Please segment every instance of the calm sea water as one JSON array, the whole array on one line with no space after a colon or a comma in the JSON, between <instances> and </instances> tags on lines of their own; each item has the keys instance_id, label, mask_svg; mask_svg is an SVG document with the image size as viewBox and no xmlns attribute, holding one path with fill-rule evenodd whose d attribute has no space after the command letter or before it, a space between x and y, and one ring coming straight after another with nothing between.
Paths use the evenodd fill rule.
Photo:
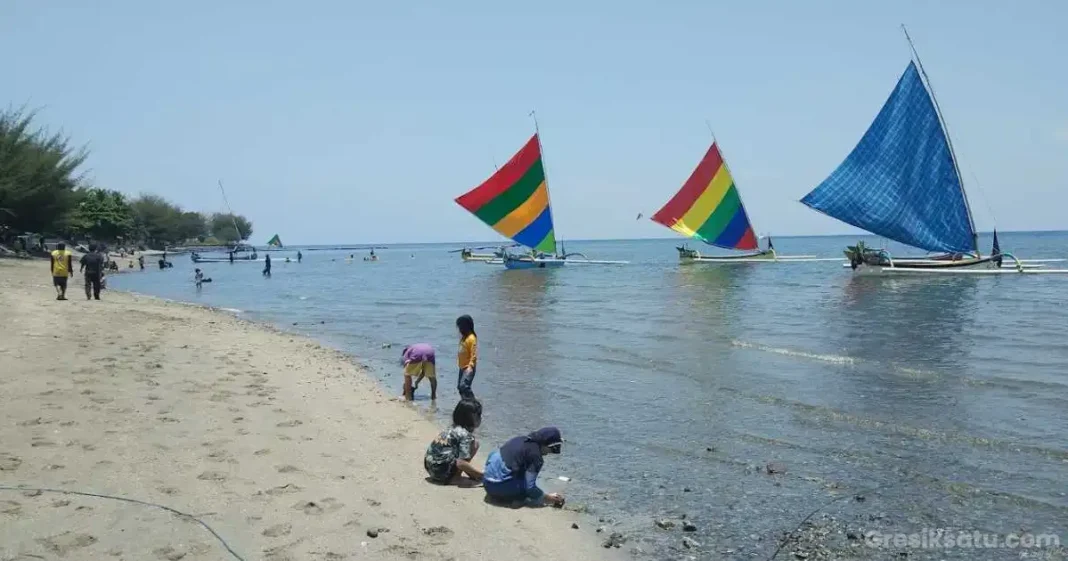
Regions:
<instances>
[{"instance_id":1,"label":"calm sea water","mask_svg":"<svg viewBox=\"0 0 1068 561\"><path fill-rule=\"evenodd\" d=\"M545 478L568 475L572 483L551 483L613 530L625 532L651 558L672 558L682 534L655 529L654 518L685 515L699 526L700 549L685 551L700 558L768 558L782 534L819 506L847 530L909 533L925 528L954 528L1004 534L1024 531L1057 533L1068 543L1068 276L855 278L837 262L680 267L674 249L679 240L569 242L568 251L583 251L592 258L631 260L627 266L572 266L557 270L507 271L500 266L461 262L452 245L390 246L376 263L344 260L350 252L306 251L303 264L287 263L275 252L273 279L262 278L258 264L202 264L214 282L195 292L189 257L176 256L174 269L111 277L113 287L226 308L305 334L360 357L399 394L399 355L405 343L428 340L439 349L440 419L455 403L455 316L471 313L480 336L480 365L474 388L487 407L481 437L492 444L548 424L560 425L568 442L565 455L548 461ZM1068 233L1014 234L1001 234L1002 248L1030 258L1068 257ZM856 238L783 238L774 240L780 253L836 256ZM912 550L911 558L1018 558L1020 551ZM843 534L826 538L842 554L881 558L892 554L857 548ZM767 463L778 463L787 473L768 475Z\"/></svg>"}]
</instances>

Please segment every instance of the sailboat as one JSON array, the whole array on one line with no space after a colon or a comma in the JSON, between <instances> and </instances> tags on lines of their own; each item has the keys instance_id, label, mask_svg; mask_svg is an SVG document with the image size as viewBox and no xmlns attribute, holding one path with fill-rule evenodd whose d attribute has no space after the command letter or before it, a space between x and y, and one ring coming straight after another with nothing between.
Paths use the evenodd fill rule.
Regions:
<instances>
[{"instance_id":1,"label":"sailboat","mask_svg":"<svg viewBox=\"0 0 1068 561\"><path fill-rule=\"evenodd\" d=\"M579 253L565 253L562 242L557 244L539 134L537 130L523 147L488 179L475 188L455 199L458 204L505 237L519 245L530 249L529 253L516 254L506 251L500 260L486 261L492 263L502 263L509 269L557 268L569 263L598 264L623 264L623 261L594 261Z\"/></svg>"},{"instance_id":2,"label":"sailboat","mask_svg":"<svg viewBox=\"0 0 1068 561\"><path fill-rule=\"evenodd\" d=\"M850 267L859 274L930 273L996 274L1005 273L1068 273L1064 270L1046 269L1001 251L995 231L992 252L987 257L980 254L977 234L955 154L944 120L912 41L905 31L913 56L893 91L863 137L841 165L800 201L812 209L881 237L936 254L920 258L896 258L884 249L868 248L861 242L844 250Z\"/></svg>"},{"instance_id":3,"label":"sailboat","mask_svg":"<svg viewBox=\"0 0 1068 561\"><path fill-rule=\"evenodd\" d=\"M685 245L676 248L683 263L729 263L774 262L782 260L814 260L815 256L778 256L769 235L766 250L760 250L757 237L752 227L738 189L714 138L712 143L705 155L678 192L659 210L651 217L652 221L665 226L682 235L721 248L749 252L735 255L715 256L705 255Z\"/></svg>"}]
</instances>

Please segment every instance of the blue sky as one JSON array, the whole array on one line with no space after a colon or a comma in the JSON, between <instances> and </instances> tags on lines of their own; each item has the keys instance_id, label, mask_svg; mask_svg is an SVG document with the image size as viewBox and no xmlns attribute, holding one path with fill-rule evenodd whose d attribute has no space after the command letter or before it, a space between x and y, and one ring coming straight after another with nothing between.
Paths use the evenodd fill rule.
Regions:
<instances>
[{"instance_id":1,"label":"blue sky","mask_svg":"<svg viewBox=\"0 0 1068 561\"><path fill-rule=\"evenodd\" d=\"M525 2L188 1L184 2L7 0L0 5L0 52L3 59L2 104L43 108L42 121L91 146L90 172L97 184L130 193L157 192L195 210L223 210L216 181L223 178L231 204L254 221L257 243L277 232L288 243L495 240L495 235L451 199L482 181L532 134L531 108L539 115L558 235L568 239L658 237L672 234L636 214L652 214L684 181L711 141L704 121L710 119L758 232L779 235L849 233L855 231L796 202L839 164L869 125L910 58L899 24L907 23L948 121L979 229L1068 229L1068 62L1068 3L1055 1L742 2L597 0Z\"/></svg>"}]
</instances>

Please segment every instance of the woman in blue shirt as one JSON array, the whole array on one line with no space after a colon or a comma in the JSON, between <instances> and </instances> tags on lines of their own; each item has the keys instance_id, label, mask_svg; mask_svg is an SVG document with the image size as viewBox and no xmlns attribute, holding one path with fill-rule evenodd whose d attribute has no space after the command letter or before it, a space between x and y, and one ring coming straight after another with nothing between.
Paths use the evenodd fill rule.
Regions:
<instances>
[{"instance_id":1,"label":"woman in blue shirt","mask_svg":"<svg viewBox=\"0 0 1068 561\"><path fill-rule=\"evenodd\" d=\"M539 504L545 502L557 506L564 505L564 498L557 493L545 494L537 485L537 478L542 467L544 454L561 454L562 438L559 428L546 427L524 436L519 436L511 439L498 449L491 453L486 462L483 479L485 491L490 498L500 501L522 501Z\"/></svg>"}]
</instances>

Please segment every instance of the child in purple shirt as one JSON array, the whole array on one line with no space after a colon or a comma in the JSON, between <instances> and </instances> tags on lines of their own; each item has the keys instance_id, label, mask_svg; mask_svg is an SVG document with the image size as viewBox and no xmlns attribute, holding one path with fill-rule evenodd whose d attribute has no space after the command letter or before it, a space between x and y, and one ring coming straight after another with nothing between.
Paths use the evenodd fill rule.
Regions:
<instances>
[{"instance_id":1,"label":"child in purple shirt","mask_svg":"<svg viewBox=\"0 0 1068 561\"><path fill-rule=\"evenodd\" d=\"M436 392L437 386L434 349L429 343L417 343L405 347L402 356L402 363L404 367L404 383L403 388L404 398L410 401L414 399L414 392L420 382L424 377L430 379L431 389L431 399L436 401ZM413 376L415 379L413 384Z\"/></svg>"}]
</instances>

